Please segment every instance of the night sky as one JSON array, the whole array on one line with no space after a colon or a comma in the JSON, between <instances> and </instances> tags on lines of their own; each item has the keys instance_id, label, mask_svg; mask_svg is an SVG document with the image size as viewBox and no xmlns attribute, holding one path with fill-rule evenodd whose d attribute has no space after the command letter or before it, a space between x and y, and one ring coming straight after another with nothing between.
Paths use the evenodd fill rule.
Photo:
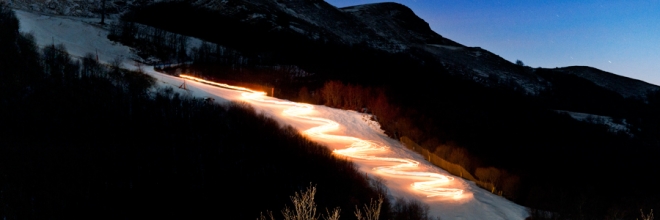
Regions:
<instances>
[{"instance_id":1,"label":"night sky","mask_svg":"<svg viewBox=\"0 0 660 220\"><path fill-rule=\"evenodd\" d=\"M660 0L632 1L598 1L594 0L582 1L559 0L547 1L517 1L511 0L497 1L475 0L450 1L445 0L392 0L410 7L419 16L430 24L434 31L445 37L467 46L477 46L493 52L510 61L514 62L519 59L529 66L551 68L577 65L594 67L606 71L660 85ZM370 3L383 2L378 0L325 0L330 4L340 7Z\"/></svg>"}]
</instances>

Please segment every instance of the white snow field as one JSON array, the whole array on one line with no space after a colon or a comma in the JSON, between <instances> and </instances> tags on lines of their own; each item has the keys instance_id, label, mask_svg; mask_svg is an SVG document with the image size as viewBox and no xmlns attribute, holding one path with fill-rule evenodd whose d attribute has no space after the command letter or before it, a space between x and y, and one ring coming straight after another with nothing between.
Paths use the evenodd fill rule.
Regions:
<instances>
[{"instance_id":1,"label":"white snow field","mask_svg":"<svg viewBox=\"0 0 660 220\"><path fill-rule=\"evenodd\" d=\"M353 145L353 149L365 149L365 147L375 147L382 150L361 153L338 151L338 156L346 155L349 159L356 163L360 170L370 176L381 178L388 189L391 197L414 198L430 206L430 214L445 219L523 219L528 216L526 208L479 188L475 183L453 176L426 161L419 155L407 149L399 142L386 136L383 132L363 120L364 115L358 112L336 109L318 105L299 104L264 96L245 97L243 91L228 89L191 80L186 80L188 91L176 88L183 83L184 79L155 72L151 66L143 67L143 71L157 79L159 87L170 86L180 93L199 98L212 97L219 103L231 101L247 101L258 111L275 119L285 125L291 125L312 139L326 145L333 150L347 149ZM136 70L136 65L130 58L135 56L128 47L107 40L107 31L79 18L71 17L60 17L41 15L23 11L15 11L21 26L20 31L34 34L38 45L64 44L72 56L83 56L87 53L97 53L101 62L110 63L118 57L124 58L123 67ZM399 167L413 165L419 163L417 167Z\"/></svg>"}]
</instances>

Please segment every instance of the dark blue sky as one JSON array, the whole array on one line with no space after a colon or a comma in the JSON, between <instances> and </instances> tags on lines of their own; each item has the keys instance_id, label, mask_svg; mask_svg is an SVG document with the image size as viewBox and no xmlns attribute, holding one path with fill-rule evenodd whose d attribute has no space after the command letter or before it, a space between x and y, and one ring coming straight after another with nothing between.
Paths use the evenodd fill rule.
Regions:
<instances>
[{"instance_id":1,"label":"dark blue sky","mask_svg":"<svg viewBox=\"0 0 660 220\"><path fill-rule=\"evenodd\" d=\"M433 30L443 36L468 46L478 46L490 51L512 62L519 59L529 66L549 68L578 65L591 66L606 71L660 85L660 0L633 1L607 0L572 1L568 0L540 1L505 0L501 1L469 0L454 1L442 0L392 0L410 7L419 16L429 23ZM325 0L330 4L340 7L370 3L383 2L378 0Z\"/></svg>"}]
</instances>

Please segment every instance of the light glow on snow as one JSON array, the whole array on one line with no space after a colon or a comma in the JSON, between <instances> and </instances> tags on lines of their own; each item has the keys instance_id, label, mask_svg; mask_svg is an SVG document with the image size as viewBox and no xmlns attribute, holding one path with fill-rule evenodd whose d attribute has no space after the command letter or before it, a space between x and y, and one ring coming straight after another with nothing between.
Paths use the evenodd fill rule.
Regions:
<instances>
[{"instance_id":1,"label":"light glow on snow","mask_svg":"<svg viewBox=\"0 0 660 220\"><path fill-rule=\"evenodd\" d=\"M423 193L428 197L434 197L438 196L449 197L458 197L463 194L463 190L454 188L445 188L444 186L449 182L454 180L453 177L431 172L416 171L420 162L411 159L388 157L380 157L373 155L387 151L390 148L381 143L361 139L356 137L328 134L339 129L339 123L325 118L306 116L314 111L314 106L309 104L271 99L267 98L266 93L257 91L242 87L233 86L226 84L214 82L182 74L180 77L186 79L226 88L243 91L242 96L247 100L265 103L288 106L290 106L282 112L285 116L297 118L320 123L321 125L307 129L302 133L310 137L323 139L329 142L333 142L350 143L347 148L333 150L334 154L362 160L386 162L392 162L396 165L378 166L373 169L379 173L383 173L388 174L402 178L411 177L423 177L429 179L424 181L418 181L411 184L412 189L416 190Z\"/></svg>"}]
</instances>

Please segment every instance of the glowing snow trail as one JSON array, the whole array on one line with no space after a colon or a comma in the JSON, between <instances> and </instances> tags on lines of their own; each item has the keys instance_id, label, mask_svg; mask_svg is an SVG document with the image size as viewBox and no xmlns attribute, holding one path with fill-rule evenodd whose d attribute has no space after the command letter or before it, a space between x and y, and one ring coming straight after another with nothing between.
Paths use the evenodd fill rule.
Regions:
<instances>
[{"instance_id":1,"label":"glowing snow trail","mask_svg":"<svg viewBox=\"0 0 660 220\"><path fill-rule=\"evenodd\" d=\"M412 188L425 193L427 197L442 196L460 196L464 191L460 189L441 187L455 178L437 173L417 171L410 171L418 166L419 162L414 160L401 158L381 157L370 155L367 153L386 152L388 147L380 143L348 136L332 135L327 133L340 129L337 122L324 118L305 116L311 113L314 107L310 104L300 103L270 99L265 99L267 93L255 91L242 87L233 86L226 84L218 83L186 75L180 75L181 78L187 79L220 87L241 91L243 91L242 96L247 99L258 102L287 106L291 106L282 113L287 116L321 123L322 124L302 132L311 137L320 138L332 141L345 141L351 143L349 148L334 150L334 153L352 158L373 161L394 162L399 164L391 166L381 166L374 168L374 170L385 173L398 176L403 176L426 177L432 179L428 181L414 182Z\"/></svg>"}]
</instances>

